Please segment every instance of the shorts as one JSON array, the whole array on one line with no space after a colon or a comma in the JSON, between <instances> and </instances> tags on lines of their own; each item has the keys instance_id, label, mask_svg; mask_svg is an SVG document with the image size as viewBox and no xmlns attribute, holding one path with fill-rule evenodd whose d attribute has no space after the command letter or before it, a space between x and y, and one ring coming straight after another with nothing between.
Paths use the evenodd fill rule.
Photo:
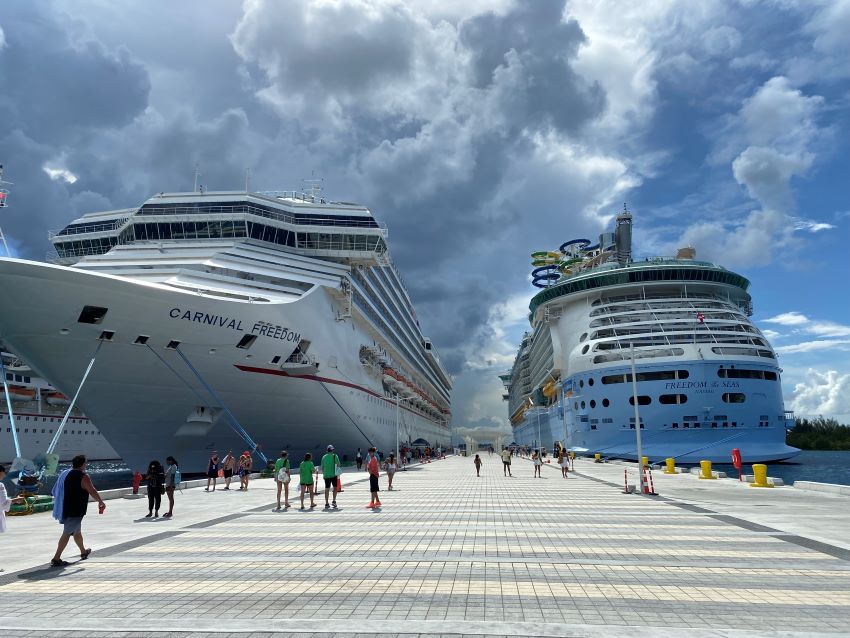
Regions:
<instances>
[{"instance_id":1,"label":"shorts","mask_svg":"<svg viewBox=\"0 0 850 638\"><path fill-rule=\"evenodd\" d=\"M337 483L337 477L335 476L333 477L324 477L325 487L326 489L334 487Z\"/></svg>"},{"instance_id":2,"label":"shorts","mask_svg":"<svg viewBox=\"0 0 850 638\"><path fill-rule=\"evenodd\" d=\"M63 534L68 535L73 535L81 531L81 525L84 517L66 517L64 520Z\"/></svg>"},{"instance_id":3,"label":"shorts","mask_svg":"<svg viewBox=\"0 0 850 638\"><path fill-rule=\"evenodd\" d=\"M233 475L233 470L229 469L224 469L223 472L223 477L226 478L231 478Z\"/></svg>"},{"instance_id":4,"label":"shorts","mask_svg":"<svg viewBox=\"0 0 850 638\"><path fill-rule=\"evenodd\" d=\"M312 487L313 485L312 481L311 483L302 483L300 484L302 488L305 487Z\"/></svg>"},{"instance_id":5,"label":"shorts","mask_svg":"<svg viewBox=\"0 0 850 638\"><path fill-rule=\"evenodd\" d=\"M504 461L503 459L503 466L505 467L509 467L511 465L511 461Z\"/></svg>"},{"instance_id":6,"label":"shorts","mask_svg":"<svg viewBox=\"0 0 850 638\"><path fill-rule=\"evenodd\" d=\"M378 492L379 490L378 477L370 474L369 481L370 479L370 492Z\"/></svg>"},{"instance_id":7,"label":"shorts","mask_svg":"<svg viewBox=\"0 0 850 638\"><path fill-rule=\"evenodd\" d=\"M207 475L208 478L217 478L218 476L218 471L216 470L208 470Z\"/></svg>"}]
</instances>

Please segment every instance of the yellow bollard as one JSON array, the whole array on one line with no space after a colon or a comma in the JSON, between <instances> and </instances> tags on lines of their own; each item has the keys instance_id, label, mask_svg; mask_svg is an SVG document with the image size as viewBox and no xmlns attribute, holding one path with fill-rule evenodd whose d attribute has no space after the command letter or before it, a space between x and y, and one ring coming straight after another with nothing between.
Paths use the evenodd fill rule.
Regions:
<instances>
[{"instance_id":1,"label":"yellow bollard","mask_svg":"<svg viewBox=\"0 0 850 638\"><path fill-rule=\"evenodd\" d=\"M597 463L601 463L601 454L599 453L595 453L594 458L594 462Z\"/></svg>"},{"instance_id":2,"label":"yellow bollard","mask_svg":"<svg viewBox=\"0 0 850 638\"><path fill-rule=\"evenodd\" d=\"M666 464L666 468L663 473L670 474L676 474L675 461L673 458L668 458L665 460Z\"/></svg>"},{"instance_id":3,"label":"yellow bollard","mask_svg":"<svg viewBox=\"0 0 850 638\"><path fill-rule=\"evenodd\" d=\"M576 458L576 454L574 451L570 451L569 453L570 459L574 460Z\"/></svg>"},{"instance_id":4,"label":"yellow bollard","mask_svg":"<svg viewBox=\"0 0 850 638\"><path fill-rule=\"evenodd\" d=\"M775 487L767 481L767 466L763 464L755 464L751 467L753 468L754 478L755 482L748 484L752 487L771 488Z\"/></svg>"},{"instance_id":5,"label":"yellow bollard","mask_svg":"<svg viewBox=\"0 0 850 638\"><path fill-rule=\"evenodd\" d=\"M711 461L707 460L700 460L701 474L699 475L699 479L717 479L712 475L711 465L712 467Z\"/></svg>"},{"instance_id":6,"label":"yellow bollard","mask_svg":"<svg viewBox=\"0 0 850 638\"><path fill-rule=\"evenodd\" d=\"M647 456L642 456L642 465L644 468L648 468L649 464L649 460Z\"/></svg>"}]
</instances>

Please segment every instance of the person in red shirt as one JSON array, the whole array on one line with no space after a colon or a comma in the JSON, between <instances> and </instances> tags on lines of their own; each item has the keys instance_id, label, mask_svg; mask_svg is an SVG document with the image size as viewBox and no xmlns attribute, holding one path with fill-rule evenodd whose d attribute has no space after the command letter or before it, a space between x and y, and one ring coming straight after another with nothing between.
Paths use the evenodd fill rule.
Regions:
<instances>
[{"instance_id":1,"label":"person in red shirt","mask_svg":"<svg viewBox=\"0 0 850 638\"><path fill-rule=\"evenodd\" d=\"M378 458L375 447L371 447L368 452L366 466L366 470L369 474L370 489L371 495L370 508L380 507L381 503L378 497L379 487L378 480L380 467Z\"/></svg>"}]
</instances>

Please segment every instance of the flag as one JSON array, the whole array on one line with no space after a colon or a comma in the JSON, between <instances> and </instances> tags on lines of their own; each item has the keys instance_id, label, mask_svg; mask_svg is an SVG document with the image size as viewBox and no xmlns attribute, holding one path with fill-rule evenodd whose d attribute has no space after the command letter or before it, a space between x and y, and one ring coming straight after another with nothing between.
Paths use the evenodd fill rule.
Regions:
<instances>
[{"instance_id":1,"label":"flag","mask_svg":"<svg viewBox=\"0 0 850 638\"><path fill-rule=\"evenodd\" d=\"M703 313L699 312L696 315L698 322L703 323L704 323L705 317Z\"/></svg>"}]
</instances>

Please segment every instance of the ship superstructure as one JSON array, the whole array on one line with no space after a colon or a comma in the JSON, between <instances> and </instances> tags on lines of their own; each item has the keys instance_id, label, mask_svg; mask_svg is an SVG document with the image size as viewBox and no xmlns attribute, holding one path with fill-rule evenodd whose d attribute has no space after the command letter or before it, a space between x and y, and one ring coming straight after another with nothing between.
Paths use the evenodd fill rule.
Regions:
<instances>
[{"instance_id":1,"label":"ship superstructure","mask_svg":"<svg viewBox=\"0 0 850 638\"><path fill-rule=\"evenodd\" d=\"M244 446L228 423L227 410L268 453L319 451L332 442L344 456L373 445L388 452L395 449L397 412L400 444L422 438L433 446L448 446L451 382L430 340L421 333L411 300L387 249L387 230L363 205L327 201L317 192L225 192L159 193L138 208L87 214L49 236L54 246L47 263L0 259L0 282L11 305L0 317L0 333L31 365L64 392L73 394L91 357L97 359L78 401L128 463L174 454L189 470L202 469L211 451Z\"/></svg>"},{"instance_id":2,"label":"ship superstructure","mask_svg":"<svg viewBox=\"0 0 850 638\"><path fill-rule=\"evenodd\" d=\"M555 445L621 458L636 458L635 427L641 427L643 453L659 461L670 456L685 464L705 459L729 463L732 448L739 448L746 462L788 459L800 451L785 445L786 427L793 425L793 415L784 410L777 356L763 334L749 320L752 310L748 279L715 264L696 260L693 247L680 249L676 257L659 257L634 261L631 248L631 214L627 210L616 217L615 233L603 233L595 245L583 238L562 243L560 250L532 253L533 284L541 289L530 301L531 330L524 335L511 372L502 376L516 443L550 448ZM635 364L640 422L635 423L631 368L632 356Z\"/></svg>"}]
</instances>

